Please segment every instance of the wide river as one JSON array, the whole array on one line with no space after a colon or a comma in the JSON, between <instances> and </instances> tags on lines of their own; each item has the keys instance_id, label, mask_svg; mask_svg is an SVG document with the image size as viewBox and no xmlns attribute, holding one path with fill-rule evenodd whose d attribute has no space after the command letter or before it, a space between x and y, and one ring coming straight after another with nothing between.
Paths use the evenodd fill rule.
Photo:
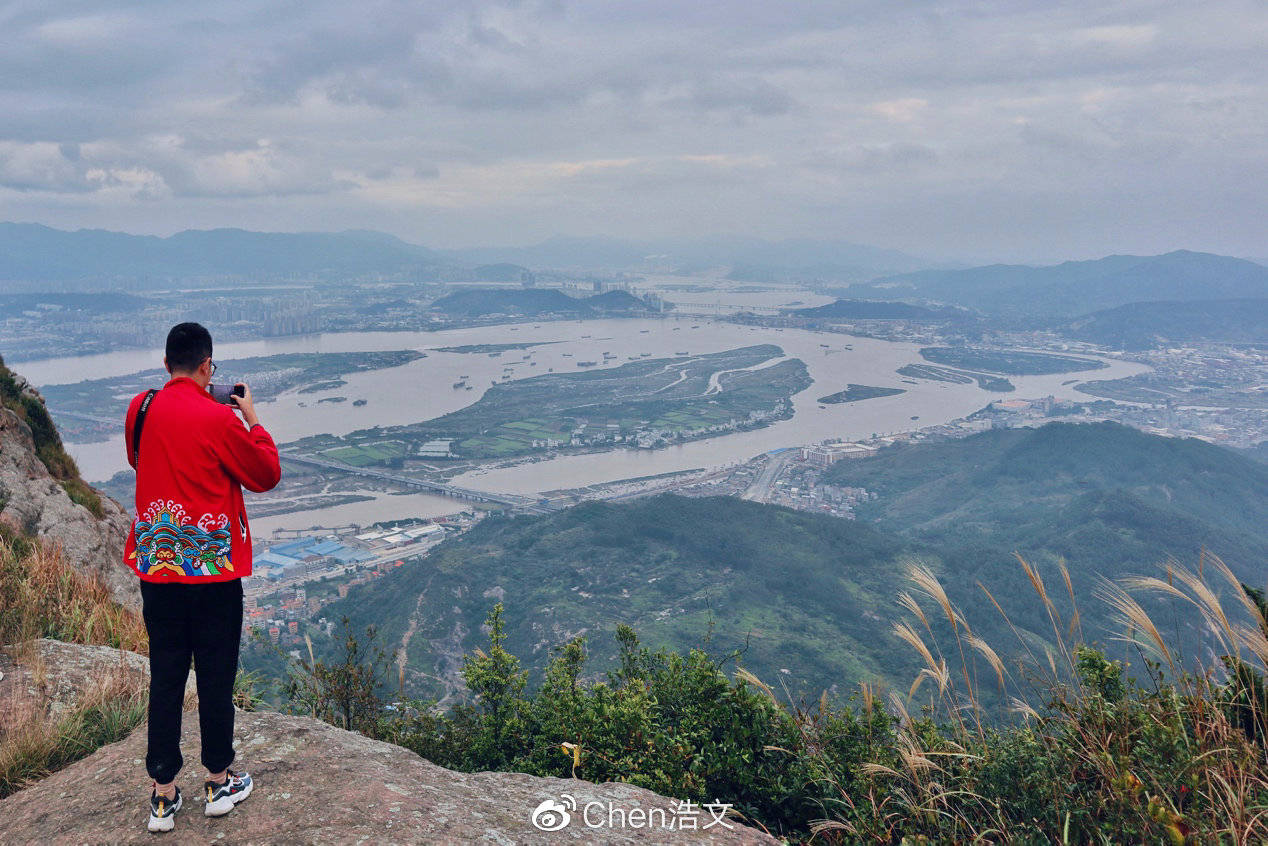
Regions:
<instances>
[{"instance_id":1,"label":"wide river","mask_svg":"<svg viewBox=\"0 0 1268 846\"><path fill-rule=\"evenodd\" d=\"M617 367L648 352L653 357L708 353L757 344L774 344L806 363L815 384L794 397L795 416L772 426L657 450L622 449L598 454L575 455L464 474L455 483L477 489L527 494L662 473L742 462L762 452L836 438L853 439L935 425L964 416L1001 397L1087 399L1073 390L1075 378L1117 378L1145 371L1142 365L1108 359L1109 368L1075 374L1010 378L1018 390L1008 395L987 392L973 385L923 381L911 385L894 371L905 364L921 362L919 345L792 329L756 328L681 316L667 319L594 320L491 326L434 332L337 333L218 345L217 360L295 352L346 352L403 349L423 350L428 356L399 368L347 375L347 384L330 392L302 394L293 391L258 406L261 419L279 443L325 432L339 435L370 426L405 424L435 417L476 402L491 383L505 375L519 380L548 372L577 372L577 361L597 360L601 367ZM269 529L454 513L464 506L456 501L428 495L381 495L373 502L332 507L253 521L259 536ZM98 355L23 362L18 370L38 386L131 373L162 365L159 351L127 351ZM86 478L103 480L126 467L121 439L103 443L67 444ZM821 406L816 399L844 389L849 383L900 388L906 393L861 402ZM547 342L542 346L504 352L499 356L436 352L439 346ZM466 376L475 390L453 389L453 383ZM347 403L317 403L324 396L345 396ZM355 399L367 399L365 406L353 407Z\"/></svg>"}]
</instances>

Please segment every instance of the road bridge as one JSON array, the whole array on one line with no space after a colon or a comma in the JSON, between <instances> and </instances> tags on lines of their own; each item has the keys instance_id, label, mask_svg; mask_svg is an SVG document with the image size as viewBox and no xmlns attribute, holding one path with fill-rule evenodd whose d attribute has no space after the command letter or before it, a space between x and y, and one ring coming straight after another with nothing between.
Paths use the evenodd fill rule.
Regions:
<instances>
[{"instance_id":1,"label":"road bridge","mask_svg":"<svg viewBox=\"0 0 1268 846\"><path fill-rule=\"evenodd\" d=\"M513 494L480 491L433 480L425 479L368 468L361 468L300 453L284 452L280 456L282 460L326 470L343 473L425 491L429 493L461 500L501 505L532 512L545 513L552 510L539 504L536 499Z\"/></svg>"}]
</instances>

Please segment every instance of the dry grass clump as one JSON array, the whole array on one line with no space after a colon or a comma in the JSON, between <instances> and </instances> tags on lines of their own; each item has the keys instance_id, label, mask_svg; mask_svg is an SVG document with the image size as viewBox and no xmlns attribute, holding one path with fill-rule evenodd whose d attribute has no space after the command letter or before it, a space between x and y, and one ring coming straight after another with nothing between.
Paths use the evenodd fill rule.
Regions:
<instances>
[{"instance_id":1,"label":"dry grass clump","mask_svg":"<svg viewBox=\"0 0 1268 846\"><path fill-rule=\"evenodd\" d=\"M924 665L906 697L893 696L894 737L876 761L863 765L864 789L830 773L824 780L836 788L838 813L811 826L825 840L872 841L1124 843L1268 842L1268 760L1263 743L1268 721L1268 623L1263 593L1244 587L1220 559L1207 555L1196 573L1170 561L1162 576L1106 582L1097 593L1123 628L1122 640L1143 659L1136 675L1083 642L1069 573L1060 567L1074 612L1063 620L1038 569L1019 557L1020 564L1045 608L1052 635L1041 651L1031 646L987 589L979 585L1017 636L1024 659L1010 666L974 632L928 568L916 563L908 571L915 592L901 595L899 603L914 620L896 623L893 633L917 652ZM1169 598L1189 608L1203 638L1202 660L1182 659L1180 644L1167 641L1140 594ZM1010 725L986 719L978 684L994 685L1016 716ZM935 637L925 606L948 618L951 639ZM950 659L939 645L954 643ZM920 702L920 717L909 714Z\"/></svg>"},{"instance_id":2,"label":"dry grass clump","mask_svg":"<svg viewBox=\"0 0 1268 846\"><path fill-rule=\"evenodd\" d=\"M145 654L149 647L141 615L117 603L101 580L84 576L65 561L59 549L10 534L0 537L0 643L20 644L13 652L36 692L29 691L22 672L17 670L5 702L0 702L0 799L107 744L122 739L145 719L149 687L145 676L126 664L104 668L85 681L81 692L72 708L57 710L42 692L47 671L33 641L45 637L72 643L103 645Z\"/></svg>"},{"instance_id":3,"label":"dry grass clump","mask_svg":"<svg viewBox=\"0 0 1268 846\"><path fill-rule=\"evenodd\" d=\"M138 613L117 603L106 586L98 578L86 576L67 563L58 548L17 538L7 539L0 537L0 643L13 643L43 637L75 643L102 645L148 654L148 642L143 621Z\"/></svg>"},{"instance_id":4,"label":"dry grass clump","mask_svg":"<svg viewBox=\"0 0 1268 846\"><path fill-rule=\"evenodd\" d=\"M148 700L148 684L146 676L123 664L115 668L104 668L86 681L82 694L70 710L55 711L46 699L16 690L0 706L0 799L5 797L108 744L123 739L145 720Z\"/></svg>"}]
</instances>

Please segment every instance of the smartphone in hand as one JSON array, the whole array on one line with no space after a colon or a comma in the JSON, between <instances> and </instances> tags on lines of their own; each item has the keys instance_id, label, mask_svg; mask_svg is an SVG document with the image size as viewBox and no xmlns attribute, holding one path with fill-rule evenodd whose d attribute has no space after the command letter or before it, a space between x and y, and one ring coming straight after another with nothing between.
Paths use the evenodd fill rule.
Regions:
<instances>
[{"instance_id":1,"label":"smartphone in hand","mask_svg":"<svg viewBox=\"0 0 1268 846\"><path fill-rule=\"evenodd\" d=\"M212 397L219 403L229 405L233 405L231 397L245 397L245 391L244 386L240 384L234 385L225 385L209 384L208 390Z\"/></svg>"}]
</instances>

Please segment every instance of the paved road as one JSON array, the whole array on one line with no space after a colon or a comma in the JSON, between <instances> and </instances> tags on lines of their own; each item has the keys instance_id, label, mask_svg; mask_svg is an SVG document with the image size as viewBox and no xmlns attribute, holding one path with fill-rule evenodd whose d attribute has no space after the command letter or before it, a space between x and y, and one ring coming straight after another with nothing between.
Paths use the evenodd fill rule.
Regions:
<instances>
[{"instance_id":1,"label":"paved road","mask_svg":"<svg viewBox=\"0 0 1268 846\"><path fill-rule=\"evenodd\" d=\"M742 499L759 502L766 502L779 476L796 455L796 450L790 450L770 457L766 466L760 475L743 494Z\"/></svg>"}]
</instances>

